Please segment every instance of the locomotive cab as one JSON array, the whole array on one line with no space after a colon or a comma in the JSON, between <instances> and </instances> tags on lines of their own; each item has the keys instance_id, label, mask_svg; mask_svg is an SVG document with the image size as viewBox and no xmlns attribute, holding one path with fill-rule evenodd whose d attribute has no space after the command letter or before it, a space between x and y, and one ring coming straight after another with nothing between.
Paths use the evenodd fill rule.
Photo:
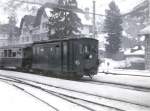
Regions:
<instances>
[{"instance_id":1,"label":"locomotive cab","mask_svg":"<svg viewBox=\"0 0 150 111\"><path fill-rule=\"evenodd\" d=\"M75 62L74 62L76 70L78 70L78 72L84 75L92 77L90 76L92 76L96 74L97 74L98 64L99 66L98 53L98 42L97 40L88 38L89 39L84 38L86 39L81 39L80 41L76 41L74 44L74 48L76 53L75 53L74 57L75 55Z\"/></svg>"}]
</instances>

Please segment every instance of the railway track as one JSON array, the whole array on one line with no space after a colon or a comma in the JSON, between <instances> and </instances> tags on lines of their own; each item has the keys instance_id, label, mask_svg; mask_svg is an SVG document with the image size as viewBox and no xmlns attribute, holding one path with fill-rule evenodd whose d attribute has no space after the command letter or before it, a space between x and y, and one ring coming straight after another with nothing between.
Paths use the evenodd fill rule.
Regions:
<instances>
[{"instance_id":1,"label":"railway track","mask_svg":"<svg viewBox=\"0 0 150 111\"><path fill-rule=\"evenodd\" d=\"M115 87L126 89L138 91L146 92L150 92L150 88L140 86L130 85L118 83L111 82L107 82L95 80L91 80L83 79L79 82L81 82L93 84L99 85L103 85Z\"/></svg>"},{"instance_id":2,"label":"railway track","mask_svg":"<svg viewBox=\"0 0 150 111\"><path fill-rule=\"evenodd\" d=\"M0 75L1 76L3 76L0 79L10 79L7 81L9 81L13 82L30 86L34 88L36 88L43 91L55 96L56 96L69 102L77 105L91 111L97 111L97 109L101 109L101 108L106 109L106 111L114 110L115 111L126 111L129 105L130 107L131 105L132 104L132 107L137 107L137 105L138 104L128 103L127 103L124 101L114 100L113 100L110 98L102 97L95 95L87 93L75 91L72 90L59 87L47 84L40 83L36 81L33 81L25 79L13 77L11 77ZM127 105L122 108L118 107L120 106L115 106L115 108L113 104L106 103L108 104L102 103L101 99L106 99L110 101L116 102L117 105L118 104L122 104L120 103L124 104L126 103L126 104ZM139 105L138 106L144 108L148 109L145 106ZM61 91L57 91L53 89L58 89ZM82 97L78 97L79 94L83 96ZM67 91L67 93L63 93L65 92ZM116 101L117 101L119 102L117 103ZM74 93L76 94L71 94ZM95 107L96 109L94 109ZM148 111L150 110L146 110Z\"/></svg>"},{"instance_id":3,"label":"railway track","mask_svg":"<svg viewBox=\"0 0 150 111\"><path fill-rule=\"evenodd\" d=\"M24 89L25 88L19 87L19 86L9 82L11 81L12 82L11 80L3 79L0 78L2 81L3 82L16 88L31 96L41 102L45 104L49 107L51 107L49 108L53 111L60 111L58 109L47 102L36 96ZM16 81L12 81L14 82Z\"/></svg>"},{"instance_id":4,"label":"railway track","mask_svg":"<svg viewBox=\"0 0 150 111\"><path fill-rule=\"evenodd\" d=\"M28 83L24 81L19 80L15 78L11 79L13 78L6 79L8 78L0 78L2 80L15 87L21 90L35 98L41 101L51 107L56 111L60 111L59 110L51 105L47 102L41 99L30 92L26 89L16 84L21 84L25 85L30 86L33 88L35 88L45 92L49 94L60 98L66 101L76 105L85 109L88 111L102 111L100 110L98 109L103 109L103 111L126 111L115 107L113 107L106 105L102 104L92 101L84 99L77 97L76 97L69 95L64 94L54 91L46 89L36 85L34 85L30 83Z\"/></svg>"},{"instance_id":5,"label":"railway track","mask_svg":"<svg viewBox=\"0 0 150 111\"><path fill-rule=\"evenodd\" d=\"M110 72L101 71L103 72L99 72L97 73L102 73L112 75L127 76L131 76L135 77L133 76L138 77L149 77L150 79L150 76L146 75L135 74L127 73L129 74L125 73L127 74L120 73Z\"/></svg>"}]
</instances>

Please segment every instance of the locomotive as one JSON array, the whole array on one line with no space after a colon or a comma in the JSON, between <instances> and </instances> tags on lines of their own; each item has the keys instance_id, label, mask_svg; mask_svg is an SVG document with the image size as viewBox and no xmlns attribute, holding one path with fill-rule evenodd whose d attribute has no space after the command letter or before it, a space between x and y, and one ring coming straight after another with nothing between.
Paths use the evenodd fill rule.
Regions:
<instances>
[{"instance_id":1,"label":"locomotive","mask_svg":"<svg viewBox=\"0 0 150 111\"><path fill-rule=\"evenodd\" d=\"M98 42L96 39L90 38L66 38L62 39L58 39L46 41L35 42L35 43L10 46L4 46L0 48L0 67L3 68L14 68L17 70L35 71L42 72L42 74L49 76L54 75L59 77L72 78L78 78L78 79L84 76L89 76L91 77L97 73L99 63L98 54Z\"/></svg>"}]
</instances>

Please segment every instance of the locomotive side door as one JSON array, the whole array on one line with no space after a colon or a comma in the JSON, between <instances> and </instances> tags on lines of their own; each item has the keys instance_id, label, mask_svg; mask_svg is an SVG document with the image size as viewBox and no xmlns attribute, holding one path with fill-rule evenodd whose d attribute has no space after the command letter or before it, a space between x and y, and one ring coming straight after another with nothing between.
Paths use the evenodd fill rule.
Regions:
<instances>
[{"instance_id":1,"label":"locomotive side door","mask_svg":"<svg viewBox=\"0 0 150 111\"><path fill-rule=\"evenodd\" d=\"M68 70L68 44L65 40L63 43L62 41L62 72L67 72Z\"/></svg>"}]
</instances>

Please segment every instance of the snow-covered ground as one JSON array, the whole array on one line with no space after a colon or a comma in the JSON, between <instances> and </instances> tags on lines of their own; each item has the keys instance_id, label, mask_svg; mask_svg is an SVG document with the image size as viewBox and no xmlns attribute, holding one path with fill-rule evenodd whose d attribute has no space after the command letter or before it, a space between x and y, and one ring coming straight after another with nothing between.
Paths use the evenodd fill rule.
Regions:
<instances>
[{"instance_id":1,"label":"snow-covered ground","mask_svg":"<svg viewBox=\"0 0 150 111\"><path fill-rule=\"evenodd\" d=\"M2 75L12 76L14 77L25 78L31 80L37 81L39 82L49 84L58 87L69 89L76 91L83 92L90 94L97 95L101 97L102 98L98 101L106 104L113 105L114 105L114 101L110 103L110 100L108 99L116 100L118 102L117 107L125 109L128 111L149 111L150 109L150 93L148 92L139 91L127 89L116 87L104 85L105 84L99 85L93 84L76 81L65 80L48 77L39 76L30 74L27 74L19 72L5 71L1 70L0 73ZM122 75L120 76L112 75L108 74L108 75L99 73L101 74L99 74L93 78L95 80L111 82L113 83L114 82L125 84L136 85L140 85L144 87L149 87L150 89L150 78L148 77L135 77ZM40 95L41 93L36 92L38 91L33 91L34 93L39 94L37 95L45 100L50 103L53 102L56 104L57 102L60 103L62 102L63 104L63 101L57 98L50 99L53 97L48 97L45 95ZM7 85L0 82L0 84L3 88L0 89L6 93L2 93L0 96L3 96L3 99L0 100L2 101L4 98L6 102L6 100L5 95L6 97L8 92L9 93L11 92L5 89L6 86ZM74 108L70 111L72 111L73 109L81 111L84 109L78 109L77 107L68 105L71 107L69 108ZM59 106L60 110L62 107L62 110L64 105L65 108L65 105L57 104L57 106ZM140 73L148 76L148 72L145 71L145 74L144 71ZM135 104L146 106L146 107L143 108L142 106L140 107L135 105ZM127 102L132 103L134 103L130 105L124 104ZM133 72L135 75L137 71L130 71L133 75ZM11 101L11 100L8 95L7 101ZM123 70L122 73L125 72L130 72L126 70ZM10 88L10 90L13 89L13 91L17 91L13 88ZM18 93L13 94L18 97ZM41 104L40 102L36 102L37 104ZM22 100L18 100L16 99L17 102ZM121 70L118 70L118 72L121 72ZM120 102L122 101L126 102L125 103ZM80 97L80 96L83 97L81 95L77 95ZM67 111L67 109L63 110L65 111ZM1 103L1 104L5 104L2 102ZM67 103L65 102L66 105L67 107ZM31 100L33 99L31 96ZM23 105L26 103L22 103ZM10 110L6 110L4 111L8 111ZM33 104L35 104L34 101ZM135 106L133 107L132 105L133 105ZM20 95L20 90L19 93ZM29 95L24 95L27 96Z\"/></svg>"},{"instance_id":2,"label":"snow-covered ground","mask_svg":"<svg viewBox=\"0 0 150 111\"><path fill-rule=\"evenodd\" d=\"M36 99L31 97L30 95L26 94L18 89L6 83L0 81L0 111L49 111L51 110L50 107L49 107L41 102L37 100Z\"/></svg>"},{"instance_id":3,"label":"snow-covered ground","mask_svg":"<svg viewBox=\"0 0 150 111\"><path fill-rule=\"evenodd\" d=\"M99 70L100 72L104 71L107 72L105 71L116 69L114 70L119 69L125 69L131 67L132 67L132 63L140 64L143 63L144 65L145 60L144 62L144 58L138 57L129 57L125 59L126 60L117 61L110 59L105 58L103 59L101 64L100 65ZM143 65L142 68L144 67ZM134 71L133 72L134 74Z\"/></svg>"}]
</instances>

